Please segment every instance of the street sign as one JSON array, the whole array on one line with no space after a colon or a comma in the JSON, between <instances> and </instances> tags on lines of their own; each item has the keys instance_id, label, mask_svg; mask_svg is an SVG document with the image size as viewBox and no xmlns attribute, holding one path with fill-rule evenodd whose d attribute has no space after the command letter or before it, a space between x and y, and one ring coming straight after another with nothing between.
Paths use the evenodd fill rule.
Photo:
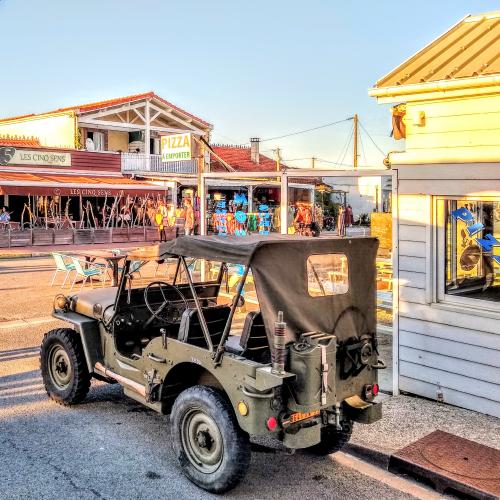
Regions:
<instances>
[{"instance_id":1,"label":"street sign","mask_svg":"<svg viewBox=\"0 0 500 500\"><path fill-rule=\"evenodd\" d=\"M190 160L192 159L191 142L191 133L180 134L161 136L161 148L162 162L168 162Z\"/></svg>"}]
</instances>

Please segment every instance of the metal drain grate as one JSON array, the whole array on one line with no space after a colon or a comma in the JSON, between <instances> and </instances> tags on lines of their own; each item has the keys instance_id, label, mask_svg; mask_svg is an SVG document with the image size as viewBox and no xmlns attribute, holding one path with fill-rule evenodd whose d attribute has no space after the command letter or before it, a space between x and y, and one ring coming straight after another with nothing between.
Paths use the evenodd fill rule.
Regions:
<instances>
[{"instance_id":1,"label":"metal drain grate","mask_svg":"<svg viewBox=\"0 0 500 500\"><path fill-rule=\"evenodd\" d=\"M500 451L442 431L436 431L409 445L390 457L389 470L393 472L405 473L432 484L438 492L457 492L473 498L484 499L500 499Z\"/></svg>"}]
</instances>

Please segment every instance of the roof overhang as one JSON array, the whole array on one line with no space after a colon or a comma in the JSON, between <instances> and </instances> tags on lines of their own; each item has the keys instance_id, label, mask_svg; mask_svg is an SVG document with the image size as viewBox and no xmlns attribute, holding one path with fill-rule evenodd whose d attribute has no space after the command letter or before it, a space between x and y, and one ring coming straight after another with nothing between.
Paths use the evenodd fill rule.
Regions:
<instances>
[{"instance_id":1,"label":"roof overhang","mask_svg":"<svg viewBox=\"0 0 500 500\"><path fill-rule=\"evenodd\" d=\"M368 94L372 97L376 97L380 103L394 103L403 101L408 102L416 101L463 97L474 95L495 94L500 93L500 75L493 75L491 76L480 76L469 78L446 80L416 84L385 87L374 87L368 90Z\"/></svg>"},{"instance_id":2,"label":"roof overhang","mask_svg":"<svg viewBox=\"0 0 500 500\"><path fill-rule=\"evenodd\" d=\"M125 195L138 196L163 194L169 187L165 182L164 186L138 182L125 178L86 175L50 174L41 174L13 172L0 172L0 194L17 195L25 196L30 195L69 196L99 197Z\"/></svg>"},{"instance_id":3,"label":"roof overhang","mask_svg":"<svg viewBox=\"0 0 500 500\"><path fill-rule=\"evenodd\" d=\"M127 131L138 130L145 130L149 122L149 130L166 133L188 132L201 136L206 135L214 126L201 121L177 108L157 96L153 95L143 97L126 102L112 103L108 106L102 106L98 109L81 109L77 111L79 125L112 130L123 130Z\"/></svg>"}]
</instances>

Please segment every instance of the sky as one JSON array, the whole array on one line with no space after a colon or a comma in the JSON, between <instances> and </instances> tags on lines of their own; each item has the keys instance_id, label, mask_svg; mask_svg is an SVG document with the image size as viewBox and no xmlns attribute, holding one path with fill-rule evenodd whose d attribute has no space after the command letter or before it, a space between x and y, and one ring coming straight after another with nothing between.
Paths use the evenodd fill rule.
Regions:
<instances>
[{"instance_id":1,"label":"sky","mask_svg":"<svg viewBox=\"0 0 500 500\"><path fill-rule=\"evenodd\" d=\"M176 0L88 0L81 2L66 0L0 0L0 42L3 69L0 79L0 117L42 112L57 108L151 91L215 125L211 142L244 145L252 136L263 139L261 151L270 157L279 146L283 160L291 166L311 166L311 157L317 158L315 167L332 167L336 163L352 164L352 143L347 146L352 129L352 120L343 121L337 125L281 139L268 139L350 118L355 112L373 140L361 133L360 165L382 166L383 152L404 149L404 144L389 137L391 125L389 106L377 104L366 92L380 78L465 16L500 9L498 1L424 0L409 2L388 0L370 1L311 0L307 2L291 0L218 1Z\"/></svg>"}]
</instances>

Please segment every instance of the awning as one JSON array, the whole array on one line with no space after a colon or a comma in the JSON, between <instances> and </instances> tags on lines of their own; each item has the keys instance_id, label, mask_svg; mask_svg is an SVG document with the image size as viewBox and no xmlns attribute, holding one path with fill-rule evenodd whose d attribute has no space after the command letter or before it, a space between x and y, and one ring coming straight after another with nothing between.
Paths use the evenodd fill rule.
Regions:
<instances>
[{"instance_id":1,"label":"awning","mask_svg":"<svg viewBox=\"0 0 500 500\"><path fill-rule=\"evenodd\" d=\"M116 196L122 193L134 196L143 196L149 194L164 194L168 188L123 177L103 176L92 176L53 174L39 174L20 172L0 172L0 194L28 196L26 195L73 196L95 197Z\"/></svg>"}]
</instances>

